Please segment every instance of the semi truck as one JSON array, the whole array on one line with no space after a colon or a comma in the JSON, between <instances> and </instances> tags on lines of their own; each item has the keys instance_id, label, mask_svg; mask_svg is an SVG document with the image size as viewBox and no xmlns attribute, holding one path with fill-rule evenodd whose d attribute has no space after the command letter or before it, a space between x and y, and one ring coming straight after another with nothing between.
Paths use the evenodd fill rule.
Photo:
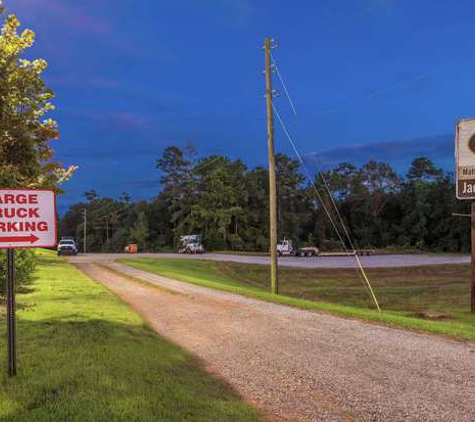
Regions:
<instances>
[{"instance_id":1,"label":"semi truck","mask_svg":"<svg viewBox=\"0 0 475 422\"><path fill-rule=\"evenodd\" d=\"M307 257L316 256L320 254L320 252L318 248L314 246L304 247L298 248L294 246L291 239L285 238L277 244L277 250L279 256L290 256Z\"/></svg>"},{"instance_id":2,"label":"semi truck","mask_svg":"<svg viewBox=\"0 0 475 422\"><path fill-rule=\"evenodd\" d=\"M201 235L197 234L193 235L185 235L180 237L179 242L178 249L178 253L198 254L204 253L204 247Z\"/></svg>"},{"instance_id":3,"label":"semi truck","mask_svg":"<svg viewBox=\"0 0 475 422\"><path fill-rule=\"evenodd\" d=\"M291 239L285 238L277 244L277 251L279 256L286 256L309 257L342 256L353 256L357 255L366 256L370 256L376 252L372 249L365 249L342 251L334 251L322 252L319 248L315 246L299 247L295 247Z\"/></svg>"}]
</instances>

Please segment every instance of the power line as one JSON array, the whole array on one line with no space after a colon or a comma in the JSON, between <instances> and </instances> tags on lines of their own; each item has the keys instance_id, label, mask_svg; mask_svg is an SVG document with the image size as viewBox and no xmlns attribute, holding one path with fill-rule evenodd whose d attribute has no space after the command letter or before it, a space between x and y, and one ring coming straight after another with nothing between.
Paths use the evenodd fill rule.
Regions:
<instances>
[{"instance_id":1,"label":"power line","mask_svg":"<svg viewBox=\"0 0 475 422\"><path fill-rule=\"evenodd\" d=\"M273 64L273 66L275 69L279 79L284 89L284 91L287 97L291 107L295 115L297 115L297 111L296 110L293 102L291 98L286 85L280 72L274 57L273 57L272 53L270 53Z\"/></svg>"},{"instance_id":2,"label":"power line","mask_svg":"<svg viewBox=\"0 0 475 422\"><path fill-rule=\"evenodd\" d=\"M330 114L340 111L369 99L377 97L386 93L413 83L419 81L428 77L429 73L425 73L416 76L410 79L394 85L376 91L359 98L351 100L348 102L339 106L333 107L328 109L321 114L318 115L317 118L323 117Z\"/></svg>"},{"instance_id":3,"label":"power line","mask_svg":"<svg viewBox=\"0 0 475 422\"><path fill-rule=\"evenodd\" d=\"M97 220L101 220L106 219L112 215L121 213L131 207L135 205L135 203L131 203L131 204L126 205L123 207L116 210L114 210L108 213L101 216L94 216L93 218Z\"/></svg>"},{"instance_id":4,"label":"power line","mask_svg":"<svg viewBox=\"0 0 475 422\"><path fill-rule=\"evenodd\" d=\"M198 165L198 166L192 169L193 172L198 170L202 170L202 169L207 167L215 162L216 162L222 159L223 157L219 155L213 159L211 160Z\"/></svg>"},{"instance_id":5,"label":"power line","mask_svg":"<svg viewBox=\"0 0 475 422\"><path fill-rule=\"evenodd\" d=\"M336 233L346 253L350 254L343 239L327 207L324 202L322 197L316 186L314 181L300 154L279 113L274 104L272 103L273 109L286 136L294 151L299 161L304 169L311 184L316 193L318 198ZM334 201L330 191L328 189L332 202L340 217L340 223L344 229L345 232L353 249L354 253L353 255L366 285L373 301L378 311L381 311L380 307L369 280L355 249L354 248L348 233Z\"/></svg>"},{"instance_id":6,"label":"power line","mask_svg":"<svg viewBox=\"0 0 475 422\"><path fill-rule=\"evenodd\" d=\"M272 104L273 109L285 134L305 172L312 186L315 191L320 202L334 229L341 243L345 250L345 252L349 253L345 243L337 227L334 222L330 212L324 202L322 197L315 184L308 169L305 165L303 160L296 146L285 125L279 113L274 104Z\"/></svg>"},{"instance_id":7,"label":"power line","mask_svg":"<svg viewBox=\"0 0 475 422\"><path fill-rule=\"evenodd\" d=\"M319 174L324 183L324 185L333 205L341 225L343 229L351 247L354 250L356 250L345 224L344 223L341 215L336 204L332 194L330 190L329 185L323 173L324 172L319 172Z\"/></svg>"}]
</instances>

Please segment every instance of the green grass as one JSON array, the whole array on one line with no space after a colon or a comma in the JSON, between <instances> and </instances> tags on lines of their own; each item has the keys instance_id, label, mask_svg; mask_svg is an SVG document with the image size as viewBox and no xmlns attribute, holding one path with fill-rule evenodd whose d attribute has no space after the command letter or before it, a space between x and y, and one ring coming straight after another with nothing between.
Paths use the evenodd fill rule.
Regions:
<instances>
[{"instance_id":1,"label":"green grass","mask_svg":"<svg viewBox=\"0 0 475 422\"><path fill-rule=\"evenodd\" d=\"M451 265L420 267L369 269L368 273L383 311L379 313L373 310L369 297L354 269L301 269L284 267L280 267L280 295L276 296L268 293L268 270L266 266L226 262L153 258L140 259L123 259L119 261L139 269L199 285L237 293L277 303L308 309L335 313L343 316L368 320L400 327L440 334L463 340L475 341L475 316L470 313L470 302L469 291L470 269L468 265ZM418 315L434 311L443 313L448 318L443 320L429 320Z\"/></svg>"},{"instance_id":2,"label":"green grass","mask_svg":"<svg viewBox=\"0 0 475 422\"><path fill-rule=\"evenodd\" d=\"M40 252L41 257L36 280L30 293L18 295L18 377L11 379L7 377L4 363L6 359L4 341L0 349L0 421L213 421L254 421L261 420L257 413L224 383L208 375L197 361L178 347L160 338L131 310L117 297L50 252ZM0 326L0 335L5 339L5 319Z\"/></svg>"}]
</instances>

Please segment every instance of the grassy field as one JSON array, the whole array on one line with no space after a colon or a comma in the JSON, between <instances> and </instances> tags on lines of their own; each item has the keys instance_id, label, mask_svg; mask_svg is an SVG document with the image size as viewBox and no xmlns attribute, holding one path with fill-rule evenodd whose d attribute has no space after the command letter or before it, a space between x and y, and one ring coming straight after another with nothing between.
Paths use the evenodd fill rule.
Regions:
<instances>
[{"instance_id":1,"label":"grassy field","mask_svg":"<svg viewBox=\"0 0 475 422\"><path fill-rule=\"evenodd\" d=\"M470 313L469 283L470 277L470 267L466 265L459 265L374 269L369 269L368 274L383 311L379 313L371 309L372 305L368 294L354 269L303 269L280 267L280 296L275 296L268 293L268 270L266 266L214 261L144 258L142 259L125 259L120 261L139 269L181 280L205 286L238 293L262 299L303 308L327 311L350 317L356 317L402 327L437 333L460 339L475 340L475 316ZM428 319L434 316L445 317L440 320Z\"/></svg>"},{"instance_id":2,"label":"grassy field","mask_svg":"<svg viewBox=\"0 0 475 422\"><path fill-rule=\"evenodd\" d=\"M228 386L205 373L198 362L179 348L158 337L139 317L114 295L50 253L42 253L36 281L30 293L18 295L18 376L12 380L6 377L4 364L6 360L4 341L0 350L0 421L214 421L256 421L261 419L253 409L233 392ZM0 336L5 339L5 320L0 326Z\"/></svg>"}]
</instances>

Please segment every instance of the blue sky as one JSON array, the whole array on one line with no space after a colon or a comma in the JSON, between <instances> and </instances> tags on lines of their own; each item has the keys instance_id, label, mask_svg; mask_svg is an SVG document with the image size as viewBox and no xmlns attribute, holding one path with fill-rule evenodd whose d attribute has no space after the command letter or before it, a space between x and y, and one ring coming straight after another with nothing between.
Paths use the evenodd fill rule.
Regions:
<instances>
[{"instance_id":1,"label":"blue sky","mask_svg":"<svg viewBox=\"0 0 475 422\"><path fill-rule=\"evenodd\" d=\"M54 117L59 120L62 136L55 144L58 158L68 164L78 164L79 170L65 188L68 193L59 200L62 208L78 200L85 190L94 188L104 195L117 195L126 190L136 198L148 198L158 193L159 187L155 160L167 145L183 145L192 140L202 155L218 153L245 160L250 166L266 164L266 137L262 43L266 34L275 37L280 45L273 53L295 103L299 115L294 116L284 96L276 100L276 105L311 169L345 160L360 163L372 158L390 161L402 172L415 155L428 155L449 171L453 165L453 135L455 119L475 115L475 97L472 92L475 56L470 50L475 16L475 3L468 0L316 0L312 1L188 0L163 1L159 0L4 0L5 5L21 19L23 26L37 31L37 43L28 56L46 58L51 66L44 77L57 94ZM292 154L291 150L276 121L276 150Z\"/></svg>"}]
</instances>

